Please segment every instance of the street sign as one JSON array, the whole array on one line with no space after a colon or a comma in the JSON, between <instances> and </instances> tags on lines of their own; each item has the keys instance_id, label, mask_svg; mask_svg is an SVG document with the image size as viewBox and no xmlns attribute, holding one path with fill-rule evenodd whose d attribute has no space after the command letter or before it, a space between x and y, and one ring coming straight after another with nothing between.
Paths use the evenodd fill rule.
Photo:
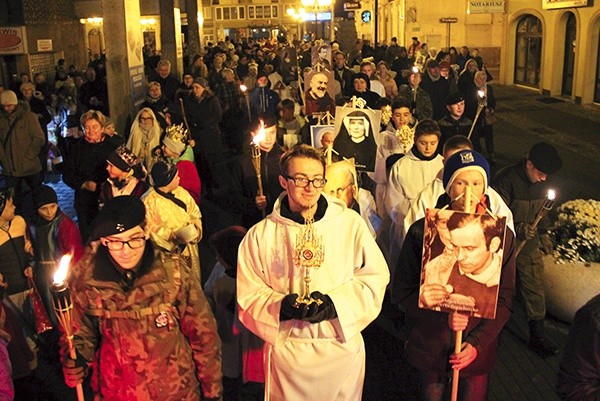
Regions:
<instances>
[{"instance_id":1,"label":"street sign","mask_svg":"<svg viewBox=\"0 0 600 401\"><path fill-rule=\"evenodd\" d=\"M452 17L449 17L445 18L440 18L439 21L441 23L456 23L458 22L458 18Z\"/></svg>"},{"instance_id":2,"label":"street sign","mask_svg":"<svg viewBox=\"0 0 600 401\"><path fill-rule=\"evenodd\" d=\"M360 2L344 2L343 5L345 11L354 10L362 8Z\"/></svg>"}]
</instances>

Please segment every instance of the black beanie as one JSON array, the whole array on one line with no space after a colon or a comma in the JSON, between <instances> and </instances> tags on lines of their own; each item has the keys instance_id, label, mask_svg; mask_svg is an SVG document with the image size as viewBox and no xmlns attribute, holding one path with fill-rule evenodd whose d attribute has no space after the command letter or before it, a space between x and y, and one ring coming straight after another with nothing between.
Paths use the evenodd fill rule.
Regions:
<instances>
[{"instance_id":1,"label":"black beanie","mask_svg":"<svg viewBox=\"0 0 600 401\"><path fill-rule=\"evenodd\" d=\"M157 162L152 166L151 175L154 187L157 188L163 187L169 184L175 177L178 171L177 166L169 161L163 159Z\"/></svg>"},{"instance_id":2,"label":"black beanie","mask_svg":"<svg viewBox=\"0 0 600 401\"><path fill-rule=\"evenodd\" d=\"M562 166L562 159L559 155L555 147L546 142L540 142L535 144L530 148L528 158L532 163L536 169L545 174L550 175L556 173Z\"/></svg>"},{"instance_id":3,"label":"black beanie","mask_svg":"<svg viewBox=\"0 0 600 401\"><path fill-rule=\"evenodd\" d=\"M102 237L106 237L124 232L142 224L145 220L145 207L142 201L138 197L130 195L118 196L108 200L92 222L92 233L90 237L91 242L97 240Z\"/></svg>"},{"instance_id":4,"label":"black beanie","mask_svg":"<svg viewBox=\"0 0 600 401\"><path fill-rule=\"evenodd\" d=\"M49 204L54 203L58 203L57 195L53 188L46 185L42 185L34 191L33 196L33 200L36 210L43 206Z\"/></svg>"}]
</instances>

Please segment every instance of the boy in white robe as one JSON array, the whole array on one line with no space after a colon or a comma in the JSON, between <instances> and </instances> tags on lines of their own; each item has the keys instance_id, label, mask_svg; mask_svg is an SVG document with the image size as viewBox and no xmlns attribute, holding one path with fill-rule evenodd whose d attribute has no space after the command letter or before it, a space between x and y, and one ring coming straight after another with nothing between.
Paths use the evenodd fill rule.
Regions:
<instances>
[{"instance_id":1,"label":"boy in white robe","mask_svg":"<svg viewBox=\"0 0 600 401\"><path fill-rule=\"evenodd\" d=\"M361 400L365 369L365 350L361 332L379 313L390 274L384 259L363 219L339 200L323 195L325 165L318 150L306 145L297 145L282 156L279 180L285 191L276 202L273 213L250 229L240 246L238 261L237 286L239 317L245 326L265 341L265 399L273 401L336 400ZM315 268L308 268L311 278L307 293L304 285L306 268L300 267L312 263Z\"/></svg>"}]
</instances>

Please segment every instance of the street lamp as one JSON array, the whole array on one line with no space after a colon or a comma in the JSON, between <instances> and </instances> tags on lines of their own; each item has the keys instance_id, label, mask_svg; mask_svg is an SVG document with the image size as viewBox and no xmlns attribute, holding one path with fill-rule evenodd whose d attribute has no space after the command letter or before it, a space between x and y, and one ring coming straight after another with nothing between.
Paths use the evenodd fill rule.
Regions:
<instances>
[{"instance_id":1,"label":"street lamp","mask_svg":"<svg viewBox=\"0 0 600 401\"><path fill-rule=\"evenodd\" d=\"M297 28L296 26L298 37L302 38L301 26L300 22L305 20L306 18L306 12L304 8L300 8L296 9L296 8L290 6L286 11L287 15L293 18L296 22Z\"/></svg>"},{"instance_id":2,"label":"street lamp","mask_svg":"<svg viewBox=\"0 0 600 401\"><path fill-rule=\"evenodd\" d=\"M305 7L312 10L314 14L315 32L315 40L318 35L318 10L324 10L331 9L331 21L332 33L333 31L333 27L334 15L332 5L334 0L301 0L301 4ZM332 36L329 40L333 40ZM303 19L306 21L306 18Z\"/></svg>"}]
</instances>

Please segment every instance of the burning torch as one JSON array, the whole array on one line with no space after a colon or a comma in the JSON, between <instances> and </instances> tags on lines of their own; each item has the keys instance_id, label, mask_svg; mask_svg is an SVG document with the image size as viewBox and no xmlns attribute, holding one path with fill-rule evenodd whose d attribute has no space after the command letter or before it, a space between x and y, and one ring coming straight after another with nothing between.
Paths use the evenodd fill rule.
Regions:
<instances>
[{"instance_id":1,"label":"burning torch","mask_svg":"<svg viewBox=\"0 0 600 401\"><path fill-rule=\"evenodd\" d=\"M73 342L72 312L73 306L68 285L66 281L71 255L65 255L60 259L59 267L54 276L54 282L52 287L53 305L58 319L67 341L69 356L72 360L76 360L77 356ZM76 387L78 401L84 401L83 388L80 382Z\"/></svg>"},{"instance_id":2,"label":"burning torch","mask_svg":"<svg viewBox=\"0 0 600 401\"><path fill-rule=\"evenodd\" d=\"M246 85L242 84L241 86L240 84L240 89L244 95L245 98L249 121L251 121L251 110L250 106L248 89Z\"/></svg>"},{"instance_id":3,"label":"burning torch","mask_svg":"<svg viewBox=\"0 0 600 401\"><path fill-rule=\"evenodd\" d=\"M539 210L530 228L531 230L535 230L540 222L542 218L544 218L551 209L553 208L556 196L555 190L549 189L547 195L547 196L542 206ZM516 255L518 255L524 246L527 241L527 239L520 241L517 247L516 251Z\"/></svg>"},{"instance_id":4,"label":"burning torch","mask_svg":"<svg viewBox=\"0 0 600 401\"><path fill-rule=\"evenodd\" d=\"M467 138L470 139L473 131L477 123L479 116L481 112L485 107L486 103L486 99L485 92L479 89L478 94L478 105L475 117L473 121L472 125Z\"/></svg>"},{"instance_id":5,"label":"burning torch","mask_svg":"<svg viewBox=\"0 0 600 401\"><path fill-rule=\"evenodd\" d=\"M264 121L260 120L260 126L257 133L253 138L252 155L252 162L256 175L257 179L258 191L258 196L264 196L261 175L261 151L259 145L261 141L265 139L266 134L265 133ZM266 214L264 208L262 211L262 217L264 218Z\"/></svg>"}]
</instances>

